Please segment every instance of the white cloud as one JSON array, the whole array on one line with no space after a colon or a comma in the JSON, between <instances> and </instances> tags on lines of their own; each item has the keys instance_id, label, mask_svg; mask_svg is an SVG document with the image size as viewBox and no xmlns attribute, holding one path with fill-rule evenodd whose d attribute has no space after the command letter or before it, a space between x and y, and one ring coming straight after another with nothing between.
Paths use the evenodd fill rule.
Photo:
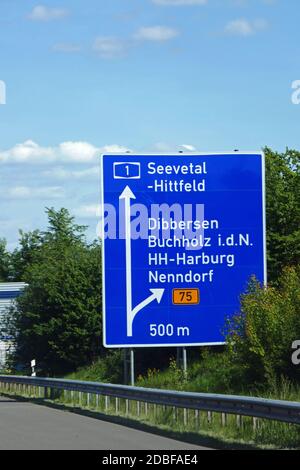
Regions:
<instances>
[{"instance_id":1,"label":"white cloud","mask_svg":"<svg viewBox=\"0 0 300 470\"><path fill-rule=\"evenodd\" d=\"M77 217L87 218L91 218L100 217L101 215L101 208L100 204L92 204L88 205L82 205L72 211Z\"/></svg>"},{"instance_id":2,"label":"white cloud","mask_svg":"<svg viewBox=\"0 0 300 470\"><path fill-rule=\"evenodd\" d=\"M126 48L126 43L120 39L116 37L112 36L100 36L95 39L93 46L93 49L100 57L109 59L110 58L119 57L125 52Z\"/></svg>"},{"instance_id":3,"label":"white cloud","mask_svg":"<svg viewBox=\"0 0 300 470\"><path fill-rule=\"evenodd\" d=\"M242 19L237 19L229 22L225 27L225 33L231 35L245 36L249 36L261 31L265 30L268 26L267 22L262 19L258 19L251 21L241 18Z\"/></svg>"},{"instance_id":4,"label":"white cloud","mask_svg":"<svg viewBox=\"0 0 300 470\"><path fill-rule=\"evenodd\" d=\"M17 144L9 150L5 151L0 151L0 163L13 162L23 163L24 162L45 161L49 161L53 160L53 149L49 147L40 147L38 144L31 140L28 140L21 144Z\"/></svg>"},{"instance_id":5,"label":"white cloud","mask_svg":"<svg viewBox=\"0 0 300 470\"><path fill-rule=\"evenodd\" d=\"M124 39L114 36L99 36L95 38L92 48L95 53L100 57L104 59L111 59L121 57L130 49L137 44L136 41L147 41L160 42L167 41L174 38L179 35L179 31L173 28L165 26L155 25L157 26L141 27L130 37Z\"/></svg>"},{"instance_id":6,"label":"white cloud","mask_svg":"<svg viewBox=\"0 0 300 470\"><path fill-rule=\"evenodd\" d=\"M65 196L64 188L58 186L44 187L35 187L21 186L17 186L9 189L1 196L7 199L39 199L39 198L43 199L47 198L51 199L55 198L61 198Z\"/></svg>"},{"instance_id":7,"label":"white cloud","mask_svg":"<svg viewBox=\"0 0 300 470\"><path fill-rule=\"evenodd\" d=\"M71 170L61 167L56 167L52 169L43 172L42 175L44 176L53 178L61 180L76 179L86 179L95 178L95 179L100 177L100 166L93 166L95 167L88 168L84 170Z\"/></svg>"},{"instance_id":8,"label":"white cloud","mask_svg":"<svg viewBox=\"0 0 300 470\"><path fill-rule=\"evenodd\" d=\"M87 142L75 141L70 141L64 142L55 147L43 147L31 140L27 140L24 143L18 144L8 150L2 151L0 149L0 163L36 163L63 162L90 163L96 161L99 156L103 153L118 152L123 153L129 150L128 148L117 145L108 145L98 148Z\"/></svg>"},{"instance_id":9,"label":"white cloud","mask_svg":"<svg viewBox=\"0 0 300 470\"><path fill-rule=\"evenodd\" d=\"M196 151L196 149L193 145L189 144L183 144L179 146L185 151L189 151L192 152Z\"/></svg>"},{"instance_id":10,"label":"white cloud","mask_svg":"<svg viewBox=\"0 0 300 470\"><path fill-rule=\"evenodd\" d=\"M34 21L45 21L56 20L61 19L65 17L69 14L68 10L64 8L53 8L42 5L36 5L28 16L28 18Z\"/></svg>"},{"instance_id":11,"label":"white cloud","mask_svg":"<svg viewBox=\"0 0 300 470\"><path fill-rule=\"evenodd\" d=\"M98 152L98 149L92 145L86 142L79 142L67 141L69 142L64 142L59 145L59 153L65 158L74 162L89 162L94 160Z\"/></svg>"},{"instance_id":12,"label":"white cloud","mask_svg":"<svg viewBox=\"0 0 300 470\"><path fill-rule=\"evenodd\" d=\"M235 20L231 21L226 25L225 30L226 33L234 35L238 35L247 36L253 34L253 29L251 23L244 19L237 19L239 20Z\"/></svg>"},{"instance_id":13,"label":"white cloud","mask_svg":"<svg viewBox=\"0 0 300 470\"><path fill-rule=\"evenodd\" d=\"M207 3L207 0L152 0L152 2L158 5L169 6L182 6L199 5L203 5Z\"/></svg>"},{"instance_id":14,"label":"white cloud","mask_svg":"<svg viewBox=\"0 0 300 470\"><path fill-rule=\"evenodd\" d=\"M158 42L167 41L176 37L179 33L176 29L164 26L154 26L150 27L141 27L137 32L134 37L139 40L157 41Z\"/></svg>"},{"instance_id":15,"label":"white cloud","mask_svg":"<svg viewBox=\"0 0 300 470\"><path fill-rule=\"evenodd\" d=\"M128 148L122 146L116 145L112 144L114 145L107 145L103 147L100 149L102 153L122 153L128 152L132 151Z\"/></svg>"}]
</instances>

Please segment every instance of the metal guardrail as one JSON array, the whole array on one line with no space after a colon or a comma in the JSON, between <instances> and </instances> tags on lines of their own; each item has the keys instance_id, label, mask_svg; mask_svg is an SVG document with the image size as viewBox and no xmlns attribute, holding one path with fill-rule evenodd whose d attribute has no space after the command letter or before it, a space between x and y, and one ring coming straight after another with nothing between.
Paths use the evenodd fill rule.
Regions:
<instances>
[{"instance_id":1,"label":"metal guardrail","mask_svg":"<svg viewBox=\"0 0 300 470\"><path fill-rule=\"evenodd\" d=\"M241 396L214 394L196 393L155 389L91 382L48 378L0 375L0 392L10 391L10 386L18 386L20 392L22 386L44 388L44 397L51 396L51 391L61 390L112 397L117 399L122 399L171 407L229 414L274 420L289 423L300 424L300 402L294 402Z\"/></svg>"}]
</instances>

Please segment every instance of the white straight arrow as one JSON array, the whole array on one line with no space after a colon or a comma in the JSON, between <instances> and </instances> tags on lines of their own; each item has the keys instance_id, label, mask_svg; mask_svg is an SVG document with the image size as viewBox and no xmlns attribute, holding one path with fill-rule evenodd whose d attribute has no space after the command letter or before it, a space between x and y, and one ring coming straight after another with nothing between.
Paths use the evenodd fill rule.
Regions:
<instances>
[{"instance_id":1,"label":"white straight arrow","mask_svg":"<svg viewBox=\"0 0 300 470\"><path fill-rule=\"evenodd\" d=\"M131 251L131 224L130 201L131 199L135 199L135 196L127 185L119 197L119 199L124 199L125 205L125 232L126 254L126 299L127 321L127 336L128 334L128 324L130 316L132 309L132 274Z\"/></svg>"},{"instance_id":2,"label":"white straight arrow","mask_svg":"<svg viewBox=\"0 0 300 470\"><path fill-rule=\"evenodd\" d=\"M150 303L156 299L159 304L166 289L150 289L151 295L139 304L132 310L132 272L131 249L131 221L130 200L135 198L135 196L129 187L127 185L119 197L119 199L124 199L125 205L125 232L126 254L126 300L127 322L127 336L132 336L132 326L134 318L138 312Z\"/></svg>"}]
</instances>

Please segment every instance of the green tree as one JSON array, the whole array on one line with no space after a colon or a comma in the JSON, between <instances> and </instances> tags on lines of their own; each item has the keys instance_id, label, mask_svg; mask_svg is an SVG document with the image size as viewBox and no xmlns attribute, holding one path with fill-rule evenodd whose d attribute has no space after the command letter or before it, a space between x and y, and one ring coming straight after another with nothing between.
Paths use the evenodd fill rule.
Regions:
<instances>
[{"instance_id":1,"label":"green tree","mask_svg":"<svg viewBox=\"0 0 300 470\"><path fill-rule=\"evenodd\" d=\"M80 242L84 242L85 236L85 232L87 227L82 225L78 225L74 222L75 218L69 214L69 212L67 209L63 208L56 212L54 208L46 208L46 212L48 217L48 228L46 232L42 232L43 242L49 242L53 241L69 243Z\"/></svg>"},{"instance_id":2,"label":"green tree","mask_svg":"<svg viewBox=\"0 0 300 470\"><path fill-rule=\"evenodd\" d=\"M6 249L6 240L2 239L0 239L0 282L4 282L8 280L9 279L10 267L10 256Z\"/></svg>"},{"instance_id":3,"label":"green tree","mask_svg":"<svg viewBox=\"0 0 300 470\"><path fill-rule=\"evenodd\" d=\"M41 235L39 230L35 230L27 233L20 230L19 233L19 246L11 254L11 261L10 274L13 281L24 281L25 272L32 262L35 254L41 246L42 240Z\"/></svg>"},{"instance_id":4,"label":"green tree","mask_svg":"<svg viewBox=\"0 0 300 470\"><path fill-rule=\"evenodd\" d=\"M28 364L32 358L36 358L44 373L58 374L73 370L78 367L89 363L99 354L101 342L101 252L99 242L88 246L84 237L84 227L76 225L66 209L57 212L53 209L47 209L49 226L46 231L38 234L37 243L29 243L30 248L30 258L23 273L23 280L28 283L25 293L19 298L15 309L11 311L6 327L8 333L13 335L16 345L16 349L13 355L13 364ZM27 237L23 236L23 240L32 240L32 236Z\"/></svg>"},{"instance_id":5,"label":"green tree","mask_svg":"<svg viewBox=\"0 0 300 470\"><path fill-rule=\"evenodd\" d=\"M267 229L267 250L268 272L269 280L273 281L277 279L281 272L284 266L296 266L300 264L300 152L287 149L285 153L280 154L272 151L266 147L265 151L266 159L266 207Z\"/></svg>"}]
</instances>

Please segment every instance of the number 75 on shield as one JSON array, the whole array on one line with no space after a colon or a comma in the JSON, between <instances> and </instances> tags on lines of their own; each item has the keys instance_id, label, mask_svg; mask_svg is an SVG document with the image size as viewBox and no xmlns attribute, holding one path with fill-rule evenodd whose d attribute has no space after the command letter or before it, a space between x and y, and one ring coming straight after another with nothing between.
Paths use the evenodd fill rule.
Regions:
<instances>
[{"instance_id":1,"label":"number 75 on shield","mask_svg":"<svg viewBox=\"0 0 300 470\"><path fill-rule=\"evenodd\" d=\"M141 164L138 162L114 162L113 165L113 171L114 179L140 179L141 175Z\"/></svg>"}]
</instances>

